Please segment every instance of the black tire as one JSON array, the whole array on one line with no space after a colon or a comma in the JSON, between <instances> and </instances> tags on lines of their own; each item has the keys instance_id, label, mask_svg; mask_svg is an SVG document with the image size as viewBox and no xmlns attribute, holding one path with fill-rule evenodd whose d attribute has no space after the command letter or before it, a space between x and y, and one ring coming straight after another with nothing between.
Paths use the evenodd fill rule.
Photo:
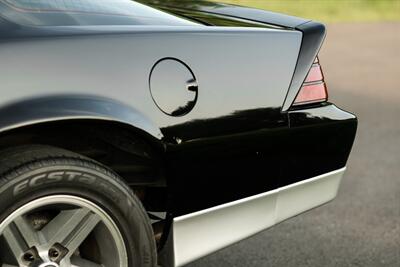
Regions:
<instances>
[{"instance_id":1,"label":"black tire","mask_svg":"<svg viewBox=\"0 0 400 267\"><path fill-rule=\"evenodd\" d=\"M151 267L156 266L156 248L153 233L149 219L141 203L128 186L114 173L104 166L97 162L72 152L53 147L40 145L29 145L5 150L0 153L0 223L8 217L13 211L35 199L53 195L70 195L86 199L101 207L114 221L122 235L127 250L129 266ZM32 180L37 176L39 172L42 178L36 181ZM66 175L67 172L74 172L74 177ZM57 180L54 177L53 173L57 173Z\"/></svg>"}]
</instances>

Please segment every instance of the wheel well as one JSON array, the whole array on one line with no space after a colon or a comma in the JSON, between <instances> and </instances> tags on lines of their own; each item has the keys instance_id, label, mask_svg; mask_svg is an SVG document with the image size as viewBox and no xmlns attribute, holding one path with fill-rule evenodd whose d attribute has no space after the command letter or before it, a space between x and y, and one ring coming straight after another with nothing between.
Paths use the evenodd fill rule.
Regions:
<instances>
[{"instance_id":1,"label":"wheel well","mask_svg":"<svg viewBox=\"0 0 400 267\"><path fill-rule=\"evenodd\" d=\"M165 176L164 159L164 148L161 142L157 142L140 130L118 122L93 120L68 120L64 121L49 122L18 128L0 133L0 149L30 144L42 144L66 149L93 159L105 165L121 176L125 181L136 193L148 210L161 211L166 211L166 189L167 185Z\"/></svg>"}]
</instances>

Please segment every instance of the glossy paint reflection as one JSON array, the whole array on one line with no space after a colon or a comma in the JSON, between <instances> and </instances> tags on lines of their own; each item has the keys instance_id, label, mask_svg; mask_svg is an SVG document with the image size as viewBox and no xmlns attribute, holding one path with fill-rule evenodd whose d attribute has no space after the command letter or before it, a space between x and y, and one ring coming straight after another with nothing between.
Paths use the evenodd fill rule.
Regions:
<instances>
[{"instance_id":1,"label":"glossy paint reflection","mask_svg":"<svg viewBox=\"0 0 400 267\"><path fill-rule=\"evenodd\" d=\"M161 130L165 136L173 137L179 133L183 141L180 145L172 145L168 147L168 166L174 199L172 204L175 216L181 215L258 194L344 167L351 149L356 129L357 123L356 117L339 109L333 105L329 104L303 110L291 111L287 113L280 113L276 109L258 110L245 112L219 119L196 121ZM268 112L273 121L263 120L262 112ZM184 140L199 137L190 141Z\"/></svg>"},{"instance_id":2,"label":"glossy paint reflection","mask_svg":"<svg viewBox=\"0 0 400 267\"><path fill-rule=\"evenodd\" d=\"M287 126L287 116L281 113L279 108L261 108L251 110L237 111L227 115L214 118L212 117L208 119L195 119L184 123L166 127L161 129L165 137L186 143L190 140L189 145L197 141L206 140L210 138L218 140L221 137L232 136L246 132L246 133L255 131L256 132L262 129L272 129Z\"/></svg>"}]
</instances>

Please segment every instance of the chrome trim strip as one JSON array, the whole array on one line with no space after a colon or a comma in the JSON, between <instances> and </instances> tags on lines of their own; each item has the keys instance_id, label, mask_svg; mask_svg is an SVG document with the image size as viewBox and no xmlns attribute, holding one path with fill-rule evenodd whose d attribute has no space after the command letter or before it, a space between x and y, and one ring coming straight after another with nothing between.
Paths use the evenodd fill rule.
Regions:
<instances>
[{"instance_id":1,"label":"chrome trim strip","mask_svg":"<svg viewBox=\"0 0 400 267\"><path fill-rule=\"evenodd\" d=\"M174 254L175 266L181 266L257 233L289 218L334 199L337 193L341 180L346 168L344 168L318 176L296 183L267 192L186 215L174 218L173 225Z\"/></svg>"}]
</instances>

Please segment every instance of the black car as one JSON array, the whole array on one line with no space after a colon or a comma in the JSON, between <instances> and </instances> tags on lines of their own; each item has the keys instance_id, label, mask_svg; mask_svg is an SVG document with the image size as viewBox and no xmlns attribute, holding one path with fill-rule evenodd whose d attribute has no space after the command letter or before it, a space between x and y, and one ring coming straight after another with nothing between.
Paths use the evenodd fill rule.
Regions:
<instances>
[{"instance_id":1,"label":"black car","mask_svg":"<svg viewBox=\"0 0 400 267\"><path fill-rule=\"evenodd\" d=\"M357 119L328 101L327 88L317 55L325 37L325 28L321 23L256 9L199 1L162 1L142 0L143 4L128 0L0 0L0 75L1 79L0 124L0 267L80 267L181 266L335 198L356 133Z\"/></svg>"}]
</instances>

